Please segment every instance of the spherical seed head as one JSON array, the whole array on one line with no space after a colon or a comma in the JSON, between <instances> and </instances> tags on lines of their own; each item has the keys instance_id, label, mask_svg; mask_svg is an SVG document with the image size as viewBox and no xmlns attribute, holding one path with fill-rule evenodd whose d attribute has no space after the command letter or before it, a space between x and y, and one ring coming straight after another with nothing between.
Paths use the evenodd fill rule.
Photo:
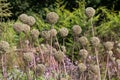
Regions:
<instances>
[{"instance_id":1,"label":"spherical seed head","mask_svg":"<svg viewBox=\"0 0 120 80\"><path fill-rule=\"evenodd\" d=\"M41 35L44 39L49 40L50 38L50 31L43 31L42 30Z\"/></svg>"},{"instance_id":2,"label":"spherical seed head","mask_svg":"<svg viewBox=\"0 0 120 80\"><path fill-rule=\"evenodd\" d=\"M83 36L79 38L79 42L84 46L86 46L88 43L88 39L84 36Z\"/></svg>"},{"instance_id":3,"label":"spherical seed head","mask_svg":"<svg viewBox=\"0 0 120 80\"><path fill-rule=\"evenodd\" d=\"M117 46L120 50L120 43L118 43Z\"/></svg>"},{"instance_id":4,"label":"spherical seed head","mask_svg":"<svg viewBox=\"0 0 120 80\"><path fill-rule=\"evenodd\" d=\"M75 35L79 35L82 31L81 27L78 25L74 25L72 28L73 32Z\"/></svg>"},{"instance_id":5,"label":"spherical seed head","mask_svg":"<svg viewBox=\"0 0 120 80\"><path fill-rule=\"evenodd\" d=\"M110 55L108 56L112 56L113 55L113 51L108 51L106 52Z\"/></svg>"},{"instance_id":6,"label":"spherical seed head","mask_svg":"<svg viewBox=\"0 0 120 80\"><path fill-rule=\"evenodd\" d=\"M55 59L59 62L62 62L64 59L64 53L61 51L59 51L55 54L54 55Z\"/></svg>"},{"instance_id":7,"label":"spherical seed head","mask_svg":"<svg viewBox=\"0 0 120 80\"><path fill-rule=\"evenodd\" d=\"M26 14L22 14L19 16L19 20L24 23L26 24L28 20L28 15Z\"/></svg>"},{"instance_id":8,"label":"spherical seed head","mask_svg":"<svg viewBox=\"0 0 120 80\"><path fill-rule=\"evenodd\" d=\"M100 44L100 39L97 37L92 37L91 40L92 45L96 47L97 46Z\"/></svg>"},{"instance_id":9,"label":"spherical seed head","mask_svg":"<svg viewBox=\"0 0 120 80\"><path fill-rule=\"evenodd\" d=\"M78 65L79 71L82 72L86 71L87 68L85 64L81 63L79 64Z\"/></svg>"},{"instance_id":10,"label":"spherical seed head","mask_svg":"<svg viewBox=\"0 0 120 80\"><path fill-rule=\"evenodd\" d=\"M79 55L83 57L85 59L86 59L88 55L88 51L86 49L82 49L79 51Z\"/></svg>"},{"instance_id":11,"label":"spherical seed head","mask_svg":"<svg viewBox=\"0 0 120 80\"><path fill-rule=\"evenodd\" d=\"M32 16L28 16L28 19L27 24L31 26L33 26L34 25L36 21L34 17Z\"/></svg>"},{"instance_id":12,"label":"spherical seed head","mask_svg":"<svg viewBox=\"0 0 120 80\"><path fill-rule=\"evenodd\" d=\"M58 13L53 12L49 12L46 17L47 22L50 24L54 24L58 21L59 17L57 14Z\"/></svg>"},{"instance_id":13,"label":"spherical seed head","mask_svg":"<svg viewBox=\"0 0 120 80\"><path fill-rule=\"evenodd\" d=\"M91 70L96 74L98 74L99 70L99 66L97 65L91 65Z\"/></svg>"},{"instance_id":14,"label":"spherical seed head","mask_svg":"<svg viewBox=\"0 0 120 80\"><path fill-rule=\"evenodd\" d=\"M116 50L120 55L120 48L116 48Z\"/></svg>"},{"instance_id":15,"label":"spherical seed head","mask_svg":"<svg viewBox=\"0 0 120 80\"><path fill-rule=\"evenodd\" d=\"M31 52L25 52L27 53L23 53L23 59L28 62L29 62L33 61L34 57L33 53Z\"/></svg>"},{"instance_id":16,"label":"spherical seed head","mask_svg":"<svg viewBox=\"0 0 120 80\"><path fill-rule=\"evenodd\" d=\"M23 26L23 32L25 33L29 33L30 31L30 26L26 24L21 25Z\"/></svg>"},{"instance_id":17,"label":"spherical seed head","mask_svg":"<svg viewBox=\"0 0 120 80\"><path fill-rule=\"evenodd\" d=\"M61 36L64 37L66 37L67 36L69 32L67 28L61 28L59 31Z\"/></svg>"},{"instance_id":18,"label":"spherical seed head","mask_svg":"<svg viewBox=\"0 0 120 80\"><path fill-rule=\"evenodd\" d=\"M95 9L91 7L87 7L85 11L86 16L89 18L93 17L95 14Z\"/></svg>"},{"instance_id":19,"label":"spherical seed head","mask_svg":"<svg viewBox=\"0 0 120 80\"><path fill-rule=\"evenodd\" d=\"M50 35L51 37L55 37L57 34L57 30L55 29L51 29L50 31Z\"/></svg>"},{"instance_id":20,"label":"spherical seed head","mask_svg":"<svg viewBox=\"0 0 120 80\"><path fill-rule=\"evenodd\" d=\"M120 64L120 59L117 59L116 61L119 66Z\"/></svg>"},{"instance_id":21,"label":"spherical seed head","mask_svg":"<svg viewBox=\"0 0 120 80\"><path fill-rule=\"evenodd\" d=\"M23 29L22 23L15 23L13 26L14 30L18 33L20 33L24 30Z\"/></svg>"},{"instance_id":22,"label":"spherical seed head","mask_svg":"<svg viewBox=\"0 0 120 80\"><path fill-rule=\"evenodd\" d=\"M45 67L43 64L39 64L36 66L36 70L38 74L39 72L39 75L43 75L45 71L46 68Z\"/></svg>"},{"instance_id":23,"label":"spherical seed head","mask_svg":"<svg viewBox=\"0 0 120 80\"><path fill-rule=\"evenodd\" d=\"M9 49L10 47L8 42L4 41L0 41L0 52L1 54L6 53Z\"/></svg>"},{"instance_id":24,"label":"spherical seed head","mask_svg":"<svg viewBox=\"0 0 120 80\"><path fill-rule=\"evenodd\" d=\"M104 43L104 47L108 50L109 50L109 51L113 49L114 43L115 42L113 42L108 41Z\"/></svg>"},{"instance_id":25,"label":"spherical seed head","mask_svg":"<svg viewBox=\"0 0 120 80\"><path fill-rule=\"evenodd\" d=\"M38 38L40 34L40 33L37 29L33 29L32 31L31 29L31 35L33 39L38 39Z\"/></svg>"}]
</instances>

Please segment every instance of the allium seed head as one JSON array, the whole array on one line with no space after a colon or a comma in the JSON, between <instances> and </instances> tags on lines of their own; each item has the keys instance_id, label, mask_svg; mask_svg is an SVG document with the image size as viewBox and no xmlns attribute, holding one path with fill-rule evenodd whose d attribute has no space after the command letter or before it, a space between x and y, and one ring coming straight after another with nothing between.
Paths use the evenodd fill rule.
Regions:
<instances>
[{"instance_id":1,"label":"allium seed head","mask_svg":"<svg viewBox=\"0 0 120 80\"><path fill-rule=\"evenodd\" d=\"M116 61L119 66L120 64L120 59L117 59Z\"/></svg>"},{"instance_id":2,"label":"allium seed head","mask_svg":"<svg viewBox=\"0 0 120 80\"><path fill-rule=\"evenodd\" d=\"M86 59L88 55L88 51L86 49L82 49L79 51L79 55L83 57L85 59Z\"/></svg>"},{"instance_id":3,"label":"allium seed head","mask_svg":"<svg viewBox=\"0 0 120 80\"><path fill-rule=\"evenodd\" d=\"M28 16L28 19L27 24L31 26L33 26L34 25L36 21L34 17L32 16Z\"/></svg>"},{"instance_id":4,"label":"allium seed head","mask_svg":"<svg viewBox=\"0 0 120 80\"><path fill-rule=\"evenodd\" d=\"M97 37L92 37L91 40L92 45L94 46L98 46L100 43L100 39Z\"/></svg>"},{"instance_id":5,"label":"allium seed head","mask_svg":"<svg viewBox=\"0 0 120 80\"><path fill-rule=\"evenodd\" d=\"M59 62L62 62L64 59L64 53L61 51L59 51L55 54L54 55L55 59Z\"/></svg>"},{"instance_id":6,"label":"allium seed head","mask_svg":"<svg viewBox=\"0 0 120 80\"><path fill-rule=\"evenodd\" d=\"M24 23L27 24L28 19L28 15L26 14L22 14L19 16L19 20Z\"/></svg>"},{"instance_id":7,"label":"allium seed head","mask_svg":"<svg viewBox=\"0 0 120 80\"><path fill-rule=\"evenodd\" d=\"M58 13L53 12L49 12L46 17L47 22L50 24L54 24L58 21L59 17L57 14Z\"/></svg>"},{"instance_id":8,"label":"allium seed head","mask_svg":"<svg viewBox=\"0 0 120 80\"><path fill-rule=\"evenodd\" d=\"M82 31L81 27L78 25L74 25L72 28L73 32L75 35L79 35Z\"/></svg>"},{"instance_id":9,"label":"allium seed head","mask_svg":"<svg viewBox=\"0 0 120 80\"><path fill-rule=\"evenodd\" d=\"M97 65L91 65L91 70L96 74L98 74L99 70L99 66Z\"/></svg>"},{"instance_id":10,"label":"allium seed head","mask_svg":"<svg viewBox=\"0 0 120 80\"><path fill-rule=\"evenodd\" d=\"M66 47L65 46L61 46L62 51L65 53L67 52L66 49Z\"/></svg>"},{"instance_id":11,"label":"allium seed head","mask_svg":"<svg viewBox=\"0 0 120 80\"><path fill-rule=\"evenodd\" d=\"M113 49L114 43L115 42L112 42L108 41L104 43L105 48L110 51L111 50Z\"/></svg>"},{"instance_id":12,"label":"allium seed head","mask_svg":"<svg viewBox=\"0 0 120 80\"><path fill-rule=\"evenodd\" d=\"M33 39L38 39L38 38L40 34L40 33L37 29L33 29L32 31L31 29L31 35Z\"/></svg>"},{"instance_id":13,"label":"allium seed head","mask_svg":"<svg viewBox=\"0 0 120 80\"><path fill-rule=\"evenodd\" d=\"M69 32L67 28L61 28L59 31L61 36L64 37L66 37L67 36Z\"/></svg>"},{"instance_id":14,"label":"allium seed head","mask_svg":"<svg viewBox=\"0 0 120 80\"><path fill-rule=\"evenodd\" d=\"M31 52L25 52L27 53L23 53L23 59L28 62L29 62L33 61L34 57L33 53Z\"/></svg>"},{"instance_id":15,"label":"allium seed head","mask_svg":"<svg viewBox=\"0 0 120 80\"><path fill-rule=\"evenodd\" d=\"M87 7L85 11L86 16L89 18L93 17L95 14L95 9L91 7Z\"/></svg>"},{"instance_id":16,"label":"allium seed head","mask_svg":"<svg viewBox=\"0 0 120 80\"><path fill-rule=\"evenodd\" d=\"M57 34L57 30L55 29L51 29L50 31L50 35L51 37L55 37Z\"/></svg>"},{"instance_id":17,"label":"allium seed head","mask_svg":"<svg viewBox=\"0 0 120 80\"><path fill-rule=\"evenodd\" d=\"M84 46L86 46L88 43L88 39L84 36L83 36L79 38L79 42Z\"/></svg>"},{"instance_id":18,"label":"allium seed head","mask_svg":"<svg viewBox=\"0 0 120 80\"><path fill-rule=\"evenodd\" d=\"M24 30L23 29L22 23L15 23L13 26L14 30L18 33L20 33Z\"/></svg>"},{"instance_id":19,"label":"allium seed head","mask_svg":"<svg viewBox=\"0 0 120 80\"><path fill-rule=\"evenodd\" d=\"M23 26L23 32L26 33L30 32L30 26L26 24L21 25Z\"/></svg>"},{"instance_id":20,"label":"allium seed head","mask_svg":"<svg viewBox=\"0 0 120 80\"><path fill-rule=\"evenodd\" d=\"M120 48L116 48L116 50L120 55Z\"/></svg>"},{"instance_id":21,"label":"allium seed head","mask_svg":"<svg viewBox=\"0 0 120 80\"><path fill-rule=\"evenodd\" d=\"M118 43L117 46L120 50L120 43Z\"/></svg>"},{"instance_id":22,"label":"allium seed head","mask_svg":"<svg viewBox=\"0 0 120 80\"><path fill-rule=\"evenodd\" d=\"M0 52L1 54L6 53L9 49L10 47L8 42L4 41L0 41Z\"/></svg>"},{"instance_id":23,"label":"allium seed head","mask_svg":"<svg viewBox=\"0 0 120 80\"><path fill-rule=\"evenodd\" d=\"M46 67L42 64L37 64L36 68L36 72L40 74L38 75L43 75L45 71Z\"/></svg>"},{"instance_id":24,"label":"allium seed head","mask_svg":"<svg viewBox=\"0 0 120 80\"><path fill-rule=\"evenodd\" d=\"M42 30L41 35L44 39L49 40L50 38L50 31L43 31Z\"/></svg>"},{"instance_id":25,"label":"allium seed head","mask_svg":"<svg viewBox=\"0 0 120 80\"><path fill-rule=\"evenodd\" d=\"M86 71L87 68L85 64L81 63L79 64L78 65L79 71L82 72Z\"/></svg>"}]
</instances>

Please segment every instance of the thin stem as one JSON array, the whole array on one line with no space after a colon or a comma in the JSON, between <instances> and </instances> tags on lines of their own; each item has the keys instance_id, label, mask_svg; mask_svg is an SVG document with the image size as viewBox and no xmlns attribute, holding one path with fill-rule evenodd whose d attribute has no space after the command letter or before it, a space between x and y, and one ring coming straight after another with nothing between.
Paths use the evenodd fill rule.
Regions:
<instances>
[{"instance_id":1,"label":"thin stem","mask_svg":"<svg viewBox=\"0 0 120 80\"><path fill-rule=\"evenodd\" d=\"M92 36L94 37L95 36L93 24L92 22L93 18L90 19L92 30Z\"/></svg>"},{"instance_id":2,"label":"thin stem","mask_svg":"<svg viewBox=\"0 0 120 80\"><path fill-rule=\"evenodd\" d=\"M2 59L1 60L2 64L2 68L3 72L4 80L7 80L7 74L6 61L6 52L3 56L2 54Z\"/></svg>"}]
</instances>

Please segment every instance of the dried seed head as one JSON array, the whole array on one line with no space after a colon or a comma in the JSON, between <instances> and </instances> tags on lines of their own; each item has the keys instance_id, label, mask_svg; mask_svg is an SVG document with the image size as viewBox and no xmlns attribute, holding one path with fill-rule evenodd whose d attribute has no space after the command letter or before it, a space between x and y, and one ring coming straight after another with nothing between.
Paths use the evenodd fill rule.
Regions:
<instances>
[{"instance_id":1,"label":"dried seed head","mask_svg":"<svg viewBox=\"0 0 120 80\"><path fill-rule=\"evenodd\" d=\"M93 17L95 14L95 9L91 7L87 7L85 11L86 16L89 18Z\"/></svg>"},{"instance_id":2,"label":"dried seed head","mask_svg":"<svg viewBox=\"0 0 120 80\"><path fill-rule=\"evenodd\" d=\"M74 25L72 28L73 32L75 35L79 35L82 31L81 27L78 25Z\"/></svg>"},{"instance_id":3,"label":"dried seed head","mask_svg":"<svg viewBox=\"0 0 120 80\"><path fill-rule=\"evenodd\" d=\"M15 23L13 26L14 30L18 33L20 33L24 30L23 29L22 23Z\"/></svg>"},{"instance_id":4,"label":"dried seed head","mask_svg":"<svg viewBox=\"0 0 120 80\"><path fill-rule=\"evenodd\" d=\"M43 31L42 30L41 35L44 39L49 40L50 38L50 32L48 31Z\"/></svg>"},{"instance_id":5,"label":"dried seed head","mask_svg":"<svg viewBox=\"0 0 120 80\"><path fill-rule=\"evenodd\" d=\"M31 35L33 39L38 39L38 38L40 34L40 33L37 29L33 29L32 31L31 29Z\"/></svg>"},{"instance_id":6,"label":"dried seed head","mask_svg":"<svg viewBox=\"0 0 120 80\"><path fill-rule=\"evenodd\" d=\"M79 64L78 65L79 71L82 72L86 71L87 68L85 64L81 63Z\"/></svg>"},{"instance_id":7,"label":"dried seed head","mask_svg":"<svg viewBox=\"0 0 120 80\"><path fill-rule=\"evenodd\" d=\"M0 41L0 54L6 53L9 49L10 47L8 42L4 41Z\"/></svg>"},{"instance_id":8,"label":"dried seed head","mask_svg":"<svg viewBox=\"0 0 120 80\"><path fill-rule=\"evenodd\" d=\"M42 64L37 64L36 69L36 71L39 75L40 76L44 74L46 67Z\"/></svg>"},{"instance_id":9,"label":"dried seed head","mask_svg":"<svg viewBox=\"0 0 120 80\"><path fill-rule=\"evenodd\" d=\"M111 57L113 55L113 51L107 51L107 52Z\"/></svg>"},{"instance_id":10,"label":"dried seed head","mask_svg":"<svg viewBox=\"0 0 120 80\"><path fill-rule=\"evenodd\" d=\"M120 55L120 48L116 48L116 50Z\"/></svg>"},{"instance_id":11,"label":"dried seed head","mask_svg":"<svg viewBox=\"0 0 120 80\"><path fill-rule=\"evenodd\" d=\"M99 66L97 65L91 65L91 70L96 74L98 74L99 70Z\"/></svg>"},{"instance_id":12,"label":"dried seed head","mask_svg":"<svg viewBox=\"0 0 120 80\"><path fill-rule=\"evenodd\" d=\"M96 47L97 46L100 44L100 39L97 37L92 37L91 40L92 45Z\"/></svg>"},{"instance_id":13,"label":"dried seed head","mask_svg":"<svg viewBox=\"0 0 120 80\"><path fill-rule=\"evenodd\" d=\"M65 46L61 46L62 51L65 53L66 53L66 47Z\"/></svg>"},{"instance_id":14,"label":"dried seed head","mask_svg":"<svg viewBox=\"0 0 120 80\"><path fill-rule=\"evenodd\" d=\"M61 51L59 51L55 54L54 55L55 59L59 62L62 62L64 59L64 53Z\"/></svg>"},{"instance_id":15,"label":"dried seed head","mask_svg":"<svg viewBox=\"0 0 120 80\"><path fill-rule=\"evenodd\" d=\"M109 51L113 49L114 43L115 42L113 42L108 41L104 43L104 47Z\"/></svg>"},{"instance_id":16,"label":"dried seed head","mask_svg":"<svg viewBox=\"0 0 120 80\"><path fill-rule=\"evenodd\" d=\"M23 32L27 34L28 33L30 32L30 26L26 24L21 25L23 26Z\"/></svg>"},{"instance_id":17,"label":"dried seed head","mask_svg":"<svg viewBox=\"0 0 120 80\"><path fill-rule=\"evenodd\" d=\"M88 43L88 39L84 36L83 36L79 38L79 42L83 45L81 46L86 46Z\"/></svg>"},{"instance_id":18,"label":"dried seed head","mask_svg":"<svg viewBox=\"0 0 120 80\"><path fill-rule=\"evenodd\" d=\"M117 59L116 61L119 66L120 64L120 59Z\"/></svg>"},{"instance_id":19,"label":"dried seed head","mask_svg":"<svg viewBox=\"0 0 120 80\"><path fill-rule=\"evenodd\" d=\"M54 24L58 21L59 17L57 14L58 13L53 12L49 12L46 17L47 22L50 24Z\"/></svg>"},{"instance_id":20,"label":"dried seed head","mask_svg":"<svg viewBox=\"0 0 120 80\"><path fill-rule=\"evenodd\" d=\"M120 43L118 43L117 46L120 50Z\"/></svg>"},{"instance_id":21,"label":"dried seed head","mask_svg":"<svg viewBox=\"0 0 120 80\"><path fill-rule=\"evenodd\" d=\"M28 19L28 15L26 14L22 14L19 16L19 20L24 23L27 24Z\"/></svg>"},{"instance_id":22,"label":"dried seed head","mask_svg":"<svg viewBox=\"0 0 120 80\"><path fill-rule=\"evenodd\" d=\"M79 55L83 57L85 59L86 59L88 55L88 51L86 49L82 49L79 51Z\"/></svg>"},{"instance_id":23,"label":"dried seed head","mask_svg":"<svg viewBox=\"0 0 120 80\"><path fill-rule=\"evenodd\" d=\"M33 53L31 52L25 52L27 53L23 53L23 59L28 62L29 62L33 61L34 57Z\"/></svg>"},{"instance_id":24,"label":"dried seed head","mask_svg":"<svg viewBox=\"0 0 120 80\"><path fill-rule=\"evenodd\" d=\"M55 29L51 29L50 31L50 35L51 37L55 37L57 34L57 30Z\"/></svg>"},{"instance_id":25,"label":"dried seed head","mask_svg":"<svg viewBox=\"0 0 120 80\"><path fill-rule=\"evenodd\" d=\"M34 17L32 16L28 16L28 20L27 23L29 26L33 26L34 25L36 21Z\"/></svg>"},{"instance_id":26,"label":"dried seed head","mask_svg":"<svg viewBox=\"0 0 120 80\"><path fill-rule=\"evenodd\" d=\"M61 28L59 31L61 36L64 37L66 37L67 36L69 31L68 30L67 28Z\"/></svg>"},{"instance_id":27,"label":"dried seed head","mask_svg":"<svg viewBox=\"0 0 120 80\"><path fill-rule=\"evenodd\" d=\"M47 54L51 53L50 52L48 48L47 49L46 45L42 44L40 46L42 51Z\"/></svg>"}]
</instances>

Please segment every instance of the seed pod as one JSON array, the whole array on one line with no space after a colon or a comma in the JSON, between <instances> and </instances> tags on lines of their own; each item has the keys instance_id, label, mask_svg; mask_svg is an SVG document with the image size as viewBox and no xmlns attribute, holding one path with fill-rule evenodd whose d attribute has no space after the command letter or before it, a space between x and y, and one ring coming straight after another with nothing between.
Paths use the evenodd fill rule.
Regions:
<instances>
[{"instance_id":1,"label":"seed pod","mask_svg":"<svg viewBox=\"0 0 120 80\"><path fill-rule=\"evenodd\" d=\"M27 24L28 19L28 15L26 14L22 14L19 16L19 20L25 24Z\"/></svg>"},{"instance_id":2,"label":"seed pod","mask_svg":"<svg viewBox=\"0 0 120 80\"><path fill-rule=\"evenodd\" d=\"M47 22L50 24L54 24L58 21L59 17L57 14L58 13L53 12L49 12L46 17Z\"/></svg>"},{"instance_id":3,"label":"seed pod","mask_svg":"<svg viewBox=\"0 0 120 80\"><path fill-rule=\"evenodd\" d=\"M79 51L79 55L83 57L85 59L86 59L88 55L88 51L86 49L82 49Z\"/></svg>"},{"instance_id":4,"label":"seed pod","mask_svg":"<svg viewBox=\"0 0 120 80\"><path fill-rule=\"evenodd\" d=\"M34 40L38 39L38 38L40 34L40 33L37 29L33 29L32 31L31 29L31 35Z\"/></svg>"},{"instance_id":5,"label":"seed pod","mask_svg":"<svg viewBox=\"0 0 120 80\"><path fill-rule=\"evenodd\" d=\"M57 30L55 29L51 29L50 31L50 35L51 37L55 37L57 34Z\"/></svg>"},{"instance_id":6,"label":"seed pod","mask_svg":"<svg viewBox=\"0 0 120 80\"><path fill-rule=\"evenodd\" d=\"M95 14L95 9L91 7L87 7L85 11L86 16L89 18L93 17Z\"/></svg>"},{"instance_id":7,"label":"seed pod","mask_svg":"<svg viewBox=\"0 0 120 80\"><path fill-rule=\"evenodd\" d=\"M4 41L0 41L0 54L6 53L9 49L10 47L8 42Z\"/></svg>"},{"instance_id":8,"label":"seed pod","mask_svg":"<svg viewBox=\"0 0 120 80\"><path fill-rule=\"evenodd\" d=\"M22 23L15 23L13 26L14 30L18 33L20 33L24 30L23 29Z\"/></svg>"},{"instance_id":9,"label":"seed pod","mask_svg":"<svg viewBox=\"0 0 120 80\"><path fill-rule=\"evenodd\" d=\"M36 69L37 74L38 72L38 76L40 76L44 74L46 68L45 67L43 64L37 64Z\"/></svg>"},{"instance_id":10,"label":"seed pod","mask_svg":"<svg viewBox=\"0 0 120 80\"><path fill-rule=\"evenodd\" d=\"M99 66L97 65L91 65L91 70L96 74L98 74L99 70Z\"/></svg>"},{"instance_id":11,"label":"seed pod","mask_svg":"<svg viewBox=\"0 0 120 80\"><path fill-rule=\"evenodd\" d=\"M106 52L110 55L108 56L112 56L113 54L113 52L112 51L108 51Z\"/></svg>"},{"instance_id":12,"label":"seed pod","mask_svg":"<svg viewBox=\"0 0 120 80\"><path fill-rule=\"evenodd\" d=\"M81 46L86 46L88 43L88 39L84 36L83 36L79 38L79 42L83 45Z\"/></svg>"},{"instance_id":13,"label":"seed pod","mask_svg":"<svg viewBox=\"0 0 120 80\"><path fill-rule=\"evenodd\" d=\"M26 34L30 32L30 26L26 24L21 25L23 26L23 32Z\"/></svg>"},{"instance_id":14,"label":"seed pod","mask_svg":"<svg viewBox=\"0 0 120 80\"><path fill-rule=\"evenodd\" d=\"M34 57L33 53L31 52L25 52L27 53L23 53L23 59L28 62L29 62L33 61Z\"/></svg>"},{"instance_id":15,"label":"seed pod","mask_svg":"<svg viewBox=\"0 0 120 80\"><path fill-rule=\"evenodd\" d=\"M75 35L79 35L82 31L81 27L78 25L74 25L72 28L73 32Z\"/></svg>"},{"instance_id":16,"label":"seed pod","mask_svg":"<svg viewBox=\"0 0 120 80\"><path fill-rule=\"evenodd\" d=\"M41 35L44 39L49 40L50 38L50 32L48 31L43 31L42 30Z\"/></svg>"},{"instance_id":17,"label":"seed pod","mask_svg":"<svg viewBox=\"0 0 120 80\"><path fill-rule=\"evenodd\" d=\"M68 30L67 28L61 28L59 31L61 36L64 37L66 37L67 36L69 31Z\"/></svg>"},{"instance_id":18,"label":"seed pod","mask_svg":"<svg viewBox=\"0 0 120 80\"><path fill-rule=\"evenodd\" d=\"M115 43L108 41L104 43L104 47L109 51L113 49L114 44Z\"/></svg>"},{"instance_id":19,"label":"seed pod","mask_svg":"<svg viewBox=\"0 0 120 80\"><path fill-rule=\"evenodd\" d=\"M64 53L61 51L59 51L55 54L54 55L55 59L59 62L62 62L64 59Z\"/></svg>"},{"instance_id":20,"label":"seed pod","mask_svg":"<svg viewBox=\"0 0 120 80\"><path fill-rule=\"evenodd\" d=\"M28 16L28 20L27 23L29 26L33 26L34 25L36 21L34 17L32 16Z\"/></svg>"},{"instance_id":21,"label":"seed pod","mask_svg":"<svg viewBox=\"0 0 120 80\"><path fill-rule=\"evenodd\" d=\"M92 37L91 40L92 45L95 47L99 45L100 43L100 39L97 37Z\"/></svg>"},{"instance_id":22,"label":"seed pod","mask_svg":"<svg viewBox=\"0 0 120 80\"><path fill-rule=\"evenodd\" d=\"M81 63L79 64L78 65L79 71L82 72L86 71L87 68L85 64Z\"/></svg>"}]
</instances>

